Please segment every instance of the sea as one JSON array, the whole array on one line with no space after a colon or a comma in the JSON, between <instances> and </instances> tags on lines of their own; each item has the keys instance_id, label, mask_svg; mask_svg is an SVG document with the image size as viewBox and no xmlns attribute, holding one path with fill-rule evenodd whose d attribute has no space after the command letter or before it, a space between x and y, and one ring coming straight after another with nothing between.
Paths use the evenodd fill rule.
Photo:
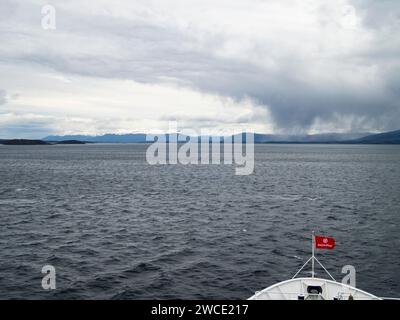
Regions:
<instances>
[{"instance_id":1,"label":"sea","mask_svg":"<svg viewBox=\"0 0 400 320\"><path fill-rule=\"evenodd\" d=\"M235 165L224 164L194 165L173 164L151 165L146 162L146 144L86 144L82 145L0 146L0 299L246 299L258 291L277 282L290 279L310 256L312 234L335 237L336 245L333 250L316 250L316 256L338 282L347 275L341 271L350 264L356 271L356 286L378 296L400 297L400 145L262 144L255 146L255 167L252 175L235 175ZM55 289L43 289L44 266L51 266L55 273ZM316 271L318 277L328 277L320 267ZM310 277L310 267L301 274Z\"/></svg>"}]
</instances>

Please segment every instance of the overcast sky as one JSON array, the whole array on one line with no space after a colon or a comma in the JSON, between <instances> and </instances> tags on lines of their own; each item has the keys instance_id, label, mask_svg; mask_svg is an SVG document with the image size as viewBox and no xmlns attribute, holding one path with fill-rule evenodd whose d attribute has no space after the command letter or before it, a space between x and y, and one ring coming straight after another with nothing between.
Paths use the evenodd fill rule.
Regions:
<instances>
[{"instance_id":1,"label":"overcast sky","mask_svg":"<svg viewBox=\"0 0 400 320\"><path fill-rule=\"evenodd\" d=\"M68 1L0 0L0 138L22 137L41 138L50 134L90 134L167 131L169 120L177 120L180 128L207 129L211 131L240 128L267 133L304 133L362 131L382 131L400 129L400 0L298 0L254 0L248 1L218 0ZM56 29L42 29L42 6L52 4L56 10Z\"/></svg>"}]
</instances>

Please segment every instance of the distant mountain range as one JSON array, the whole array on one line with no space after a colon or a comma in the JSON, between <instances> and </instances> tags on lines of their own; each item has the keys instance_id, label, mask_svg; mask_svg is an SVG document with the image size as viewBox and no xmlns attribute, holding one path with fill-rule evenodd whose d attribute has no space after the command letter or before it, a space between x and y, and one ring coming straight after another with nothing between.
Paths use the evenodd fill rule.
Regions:
<instances>
[{"instance_id":1,"label":"distant mountain range","mask_svg":"<svg viewBox=\"0 0 400 320\"><path fill-rule=\"evenodd\" d=\"M285 135L263 134L256 134L254 134L254 143L327 143L340 142L359 139L370 134L368 133L333 133L309 135ZM47 136L42 140L49 141L55 141L74 140L90 142L105 143L144 143L150 141L146 141L146 134L139 133L135 134L107 134L99 136L78 135L52 136ZM167 141L170 141L170 135L167 135ZM184 134L180 137L187 138Z\"/></svg>"},{"instance_id":2,"label":"distant mountain range","mask_svg":"<svg viewBox=\"0 0 400 320\"><path fill-rule=\"evenodd\" d=\"M310 144L325 143L358 144L400 144L400 130L377 134L363 133L332 133L308 135L285 135L263 134L254 134L254 143L306 143ZM13 145L30 145L63 144L100 143L146 143L146 134L140 133L134 134L108 134L97 136L82 135L48 136L40 140L16 139L0 139L0 144ZM181 137L188 139L189 136L181 135ZM167 135L167 141L170 141L170 135ZM197 137L199 140L203 137ZM244 133L241 134L245 137Z\"/></svg>"},{"instance_id":3,"label":"distant mountain range","mask_svg":"<svg viewBox=\"0 0 400 320\"><path fill-rule=\"evenodd\" d=\"M286 135L264 134L255 134L254 138L256 143L330 143L348 141L363 138L371 133L323 133L325 134L301 135Z\"/></svg>"},{"instance_id":4,"label":"distant mountain range","mask_svg":"<svg viewBox=\"0 0 400 320\"><path fill-rule=\"evenodd\" d=\"M400 142L400 130L396 130L398 131L394 131L383 133L365 136L360 138L353 141L354 143L375 144L399 144Z\"/></svg>"},{"instance_id":5,"label":"distant mountain range","mask_svg":"<svg viewBox=\"0 0 400 320\"><path fill-rule=\"evenodd\" d=\"M57 135L44 137L43 140L48 141L55 141L74 140L90 142L105 143L141 143L146 142L146 134L139 133L137 134L107 134L98 136L82 135L71 135L59 136Z\"/></svg>"}]
</instances>

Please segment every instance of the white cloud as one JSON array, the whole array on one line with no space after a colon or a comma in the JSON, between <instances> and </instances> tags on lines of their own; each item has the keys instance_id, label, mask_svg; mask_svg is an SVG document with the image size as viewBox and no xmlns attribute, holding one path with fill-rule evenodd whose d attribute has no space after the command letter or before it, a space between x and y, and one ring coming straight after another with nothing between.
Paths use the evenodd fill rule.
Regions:
<instances>
[{"instance_id":1,"label":"white cloud","mask_svg":"<svg viewBox=\"0 0 400 320\"><path fill-rule=\"evenodd\" d=\"M75 133L88 134L143 132L156 132L168 129L169 121L177 121L180 129L191 127L197 130L201 128L214 132L222 129L231 128L232 132L238 128L256 131L271 131L273 127L267 127L271 121L267 110L249 99L238 102L229 97L222 97L218 95L201 93L188 88L183 88L174 84L161 84L139 83L131 80L107 79L75 75L65 77L60 74L36 71L32 78L30 67L22 67L4 68L12 81L8 83L17 92L24 92L2 108L6 113L0 114L0 125L5 127L23 123L42 121L41 135L45 129L48 133L71 134Z\"/></svg>"}]
</instances>

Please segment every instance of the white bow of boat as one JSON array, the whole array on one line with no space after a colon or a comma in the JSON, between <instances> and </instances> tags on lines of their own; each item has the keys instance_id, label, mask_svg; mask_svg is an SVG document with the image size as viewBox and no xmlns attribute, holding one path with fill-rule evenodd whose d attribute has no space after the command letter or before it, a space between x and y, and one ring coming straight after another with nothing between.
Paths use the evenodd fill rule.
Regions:
<instances>
[{"instance_id":1,"label":"white bow of boat","mask_svg":"<svg viewBox=\"0 0 400 320\"><path fill-rule=\"evenodd\" d=\"M382 300L382 299L374 295L351 286L327 279L317 278L295 278L275 284L265 289L254 294L249 300L352 300L350 299L359 300Z\"/></svg>"},{"instance_id":2,"label":"white bow of boat","mask_svg":"<svg viewBox=\"0 0 400 320\"><path fill-rule=\"evenodd\" d=\"M337 282L333 277L317 258L315 257L314 250L315 237L313 232L312 239L312 255L296 273L292 279L277 283L262 290L257 292L247 300L384 300L388 299L395 300L400 300L397 298L382 298L344 283ZM319 278L315 277L314 267L315 262L320 265L330 278L330 279ZM297 278L298 274L311 262L312 267L311 270L311 277L301 277Z\"/></svg>"}]
</instances>

